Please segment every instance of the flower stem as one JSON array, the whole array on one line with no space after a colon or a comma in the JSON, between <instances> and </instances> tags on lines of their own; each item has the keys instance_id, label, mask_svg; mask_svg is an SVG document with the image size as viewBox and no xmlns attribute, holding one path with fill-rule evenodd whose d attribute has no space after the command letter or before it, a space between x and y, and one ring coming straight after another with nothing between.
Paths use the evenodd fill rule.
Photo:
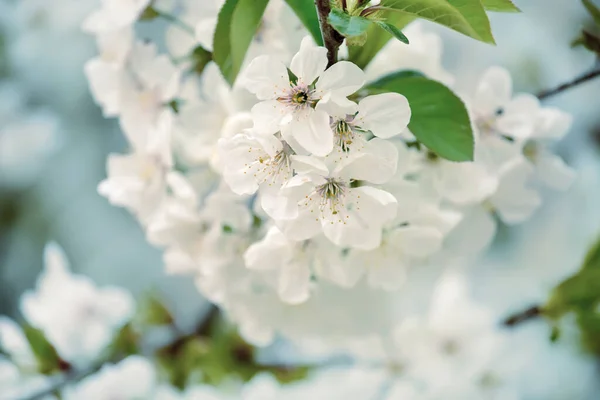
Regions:
<instances>
[{"instance_id":1,"label":"flower stem","mask_svg":"<svg viewBox=\"0 0 600 400\"><path fill-rule=\"evenodd\" d=\"M328 22L328 18L331 8L330 0L315 0L315 7L316 5L322 35L324 44L328 51L328 68L337 62L339 48L343 42L344 37L335 30Z\"/></svg>"},{"instance_id":2,"label":"flower stem","mask_svg":"<svg viewBox=\"0 0 600 400\"><path fill-rule=\"evenodd\" d=\"M593 79L600 76L600 67L597 67L592 70L579 76L568 82L562 84L554 88L540 92L537 96L540 100L544 100L559 94L577 86Z\"/></svg>"}]
</instances>

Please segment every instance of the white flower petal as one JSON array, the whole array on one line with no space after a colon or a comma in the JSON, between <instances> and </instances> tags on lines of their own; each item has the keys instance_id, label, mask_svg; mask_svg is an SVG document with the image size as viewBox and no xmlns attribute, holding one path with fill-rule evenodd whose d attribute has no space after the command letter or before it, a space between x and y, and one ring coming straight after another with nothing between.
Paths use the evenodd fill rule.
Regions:
<instances>
[{"instance_id":1,"label":"white flower petal","mask_svg":"<svg viewBox=\"0 0 600 400\"><path fill-rule=\"evenodd\" d=\"M218 19L215 17L201 19L196 25L194 30L195 32L195 37L198 43L205 49L209 51L213 51L213 39Z\"/></svg>"},{"instance_id":2,"label":"white flower petal","mask_svg":"<svg viewBox=\"0 0 600 400\"><path fill-rule=\"evenodd\" d=\"M292 165L296 173L301 174L313 174L315 173L326 177L329 173L327 166L324 161L316 157L312 156L305 156L293 155L290 157L292 160Z\"/></svg>"},{"instance_id":3,"label":"white flower petal","mask_svg":"<svg viewBox=\"0 0 600 400\"><path fill-rule=\"evenodd\" d=\"M392 233L392 240L396 241L402 250L404 252L413 256L422 258L429 256L439 251L442 244L443 236L441 232L435 228L414 226L410 226L398 229Z\"/></svg>"},{"instance_id":4,"label":"white flower petal","mask_svg":"<svg viewBox=\"0 0 600 400\"><path fill-rule=\"evenodd\" d=\"M310 293L310 284L311 272L306 259L300 258L287 263L282 269L280 273L279 280L278 293L282 301L291 304L299 304L308 300Z\"/></svg>"},{"instance_id":5,"label":"white flower petal","mask_svg":"<svg viewBox=\"0 0 600 400\"><path fill-rule=\"evenodd\" d=\"M368 181L377 184L382 184L388 181L393 177L397 170L398 156L397 148L390 142L379 138L374 138L366 143L364 148L355 156L349 158L338 166L334 174L342 177L347 180L351 179Z\"/></svg>"},{"instance_id":6,"label":"white flower petal","mask_svg":"<svg viewBox=\"0 0 600 400\"><path fill-rule=\"evenodd\" d=\"M358 91L364 84L366 80L365 74L359 67L352 63L347 61L340 61L332 66L323 73L317 82L316 87L317 91L323 94L330 92L338 96L346 97Z\"/></svg>"},{"instance_id":7,"label":"white flower petal","mask_svg":"<svg viewBox=\"0 0 600 400\"><path fill-rule=\"evenodd\" d=\"M359 126L372 132L375 136L386 139L399 134L407 127L411 117L411 110L407 99L402 95L395 93L387 93L377 95L369 96L360 101L358 107L359 111L355 118L354 123Z\"/></svg>"},{"instance_id":8,"label":"white flower petal","mask_svg":"<svg viewBox=\"0 0 600 400\"><path fill-rule=\"evenodd\" d=\"M493 115L498 109L502 107L510 101L512 93L512 79L507 70L499 67L490 67L484 74L477 89L473 104L480 114L487 115Z\"/></svg>"},{"instance_id":9,"label":"white flower petal","mask_svg":"<svg viewBox=\"0 0 600 400\"><path fill-rule=\"evenodd\" d=\"M570 167L558 156L546 151L544 151L536 157L535 164L537 178L550 187L556 190L565 191L571 186L577 175L575 171Z\"/></svg>"},{"instance_id":10,"label":"white flower petal","mask_svg":"<svg viewBox=\"0 0 600 400\"><path fill-rule=\"evenodd\" d=\"M287 111L284 105L276 100L270 100L261 102L252 107L251 114L254 122L253 131L258 134L271 135L277 132L281 129L282 118L286 116Z\"/></svg>"},{"instance_id":11,"label":"white flower petal","mask_svg":"<svg viewBox=\"0 0 600 400\"><path fill-rule=\"evenodd\" d=\"M299 52L294 56L291 62L290 69L299 80L298 83L301 84L311 85L325 70L328 62L327 57L327 49L323 47L319 47L315 46L313 40L307 36L302 41Z\"/></svg>"},{"instance_id":12,"label":"white flower petal","mask_svg":"<svg viewBox=\"0 0 600 400\"><path fill-rule=\"evenodd\" d=\"M287 239L283 235L279 229L275 227L271 227L264 238L260 241L253 243L244 254L244 261L247 268L260 271L271 270L280 268L289 261L291 254Z\"/></svg>"},{"instance_id":13,"label":"white flower petal","mask_svg":"<svg viewBox=\"0 0 600 400\"><path fill-rule=\"evenodd\" d=\"M282 128L283 137L289 136L293 137L305 150L317 156L327 156L333 149L333 132L330 125L329 116L325 112L309 109L300 116L295 118L287 125Z\"/></svg>"},{"instance_id":14,"label":"white flower petal","mask_svg":"<svg viewBox=\"0 0 600 400\"><path fill-rule=\"evenodd\" d=\"M288 72L286 67L276 56L259 56L252 61L240 77L240 84L249 91L257 96L261 100L275 99L283 95L290 88Z\"/></svg>"}]
</instances>

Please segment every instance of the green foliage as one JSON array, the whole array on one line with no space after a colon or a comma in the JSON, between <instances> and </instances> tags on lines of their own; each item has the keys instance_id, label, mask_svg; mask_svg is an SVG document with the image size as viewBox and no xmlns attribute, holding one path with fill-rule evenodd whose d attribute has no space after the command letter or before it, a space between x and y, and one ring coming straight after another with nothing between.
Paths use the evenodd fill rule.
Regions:
<instances>
[{"instance_id":1,"label":"green foliage","mask_svg":"<svg viewBox=\"0 0 600 400\"><path fill-rule=\"evenodd\" d=\"M323 40L317 13L313 1L309 0L285 0L285 1L295 13L300 20L304 25L319 46L323 46Z\"/></svg>"},{"instance_id":2,"label":"green foliage","mask_svg":"<svg viewBox=\"0 0 600 400\"><path fill-rule=\"evenodd\" d=\"M514 3L510 0L482 0L483 5L486 10L494 12L499 12L516 13L520 12L520 9L514 5Z\"/></svg>"},{"instance_id":3,"label":"green foliage","mask_svg":"<svg viewBox=\"0 0 600 400\"><path fill-rule=\"evenodd\" d=\"M588 50L594 53L600 57L600 38L584 30L583 30L580 35L571 43L572 47L582 46Z\"/></svg>"},{"instance_id":4,"label":"green foliage","mask_svg":"<svg viewBox=\"0 0 600 400\"><path fill-rule=\"evenodd\" d=\"M339 9L333 8L330 13L328 19L329 24L341 34L347 38L351 37L360 36L366 33L367 30L371 23L369 19L359 16L350 15Z\"/></svg>"},{"instance_id":5,"label":"green foliage","mask_svg":"<svg viewBox=\"0 0 600 400\"><path fill-rule=\"evenodd\" d=\"M495 44L491 30L490 23L484 8L480 0L387 0L382 2L382 7L387 10L397 12L411 16L425 19L442 25L461 33L486 43Z\"/></svg>"},{"instance_id":6,"label":"green foliage","mask_svg":"<svg viewBox=\"0 0 600 400\"><path fill-rule=\"evenodd\" d=\"M150 21L155 19L159 17L160 13L155 9L151 6L148 6L141 14L139 18L140 21Z\"/></svg>"},{"instance_id":7,"label":"green foliage","mask_svg":"<svg viewBox=\"0 0 600 400\"><path fill-rule=\"evenodd\" d=\"M593 4L591 0L582 0L583 4L588 11L589 13L592 17L596 24L596 25L600 26L600 8Z\"/></svg>"},{"instance_id":8,"label":"green foliage","mask_svg":"<svg viewBox=\"0 0 600 400\"><path fill-rule=\"evenodd\" d=\"M448 160L460 162L473 160L474 146L474 139L468 112L463 102L449 88L438 82L427 78L415 71L401 71L382 78L368 85L367 89L369 93L377 93L394 92L402 94L408 99L412 113L409 129L422 144L439 156Z\"/></svg>"},{"instance_id":9,"label":"green foliage","mask_svg":"<svg viewBox=\"0 0 600 400\"><path fill-rule=\"evenodd\" d=\"M376 24L372 24L367 31L367 39L363 47L349 46L349 60L353 62L361 68L364 69L372 60L376 55L389 41L393 37L388 31L381 29ZM401 29L413 20L413 17L399 13L384 13L384 18L387 23L393 24L396 28Z\"/></svg>"},{"instance_id":10,"label":"green foliage","mask_svg":"<svg viewBox=\"0 0 600 400\"><path fill-rule=\"evenodd\" d=\"M347 11L334 7L331 11L328 17L328 22L333 28L347 39L347 44L354 47L368 45L368 47L375 47L375 50L365 50L371 54L366 63L384 46L390 38L394 37L408 45L408 40L399 27L394 24L395 18L386 18L387 13L379 11L374 7L367 7L363 4L353 4L348 6ZM389 34L387 35L376 35L380 28ZM369 42L368 39L371 34L375 35L373 40ZM403 27L403 23L399 24Z\"/></svg>"},{"instance_id":11,"label":"green foliage","mask_svg":"<svg viewBox=\"0 0 600 400\"><path fill-rule=\"evenodd\" d=\"M236 78L239 73L247 51L260 25L268 0L226 0L219 13L217 26L215 32L213 47L213 59L219 67L224 77L230 84L234 83Z\"/></svg>"},{"instance_id":12,"label":"green foliage","mask_svg":"<svg viewBox=\"0 0 600 400\"><path fill-rule=\"evenodd\" d=\"M201 74L206 66L213 58L212 53L208 51L201 46L197 46L193 51L190 56L192 64L192 70L197 74Z\"/></svg>"},{"instance_id":13,"label":"green foliage","mask_svg":"<svg viewBox=\"0 0 600 400\"><path fill-rule=\"evenodd\" d=\"M552 292L550 299L543 308L545 316L557 323L560 318L569 313L574 314L581 333L582 344L585 349L600 356L600 255L600 240L598 240L588 253L579 271L559 284Z\"/></svg>"},{"instance_id":14,"label":"green foliage","mask_svg":"<svg viewBox=\"0 0 600 400\"><path fill-rule=\"evenodd\" d=\"M38 369L41 374L49 374L66 369L69 365L60 359L55 349L46 338L42 331L26 324L23 328L24 333L35 356L38 363Z\"/></svg>"},{"instance_id":15,"label":"green foliage","mask_svg":"<svg viewBox=\"0 0 600 400\"><path fill-rule=\"evenodd\" d=\"M181 388L189 384L201 381L213 385L218 385L232 378L248 381L260 372L270 372L282 382L288 382L304 378L308 371L308 367L301 367L287 368L283 366L265 366L257 363L255 355L255 348L243 340L233 328L218 318L214 318L206 332L198 332L183 338L157 352L159 363L169 377L172 384Z\"/></svg>"},{"instance_id":16,"label":"green foliage","mask_svg":"<svg viewBox=\"0 0 600 400\"><path fill-rule=\"evenodd\" d=\"M112 343L107 350L107 358L111 359L115 358L116 359L139 353L139 346L140 336L138 332L136 332L131 324L124 325L115 336Z\"/></svg>"},{"instance_id":17,"label":"green foliage","mask_svg":"<svg viewBox=\"0 0 600 400\"><path fill-rule=\"evenodd\" d=\"M397 39L406 44L409 44L409 41L407 37L402 33L400 29L391 24L387 23L383 21L376 21L376 24L386 31L391 34Z\"/></svg>"},{"instance_id":18,"label":"green foliage","mask_svg":"<svg viewBox=\"0 0 600 400\"><path fill-rule=\"evenodd\" d=\"M172 324L174 320L170 312L163 304L157 293L149 293L140 303L139 310L136 319L140 324L148 326L159 326Z\"/></svg>"},{"instance_id":19,"label":"green foliage","mask_svg":"<svg viewBox=\"0 0 600 400\"><path fill-rule=\"evenodd\" d=\"M600 57L600 36L598 35L600 32L600 8L593 4L591 0L582 0L583 4L592 18L594 22L595 27L589 27L592 29L583 29L577 38L571 42L572 47L577 47L581 46L594 53L598 57Z\"/></svg>"}]
</instances>

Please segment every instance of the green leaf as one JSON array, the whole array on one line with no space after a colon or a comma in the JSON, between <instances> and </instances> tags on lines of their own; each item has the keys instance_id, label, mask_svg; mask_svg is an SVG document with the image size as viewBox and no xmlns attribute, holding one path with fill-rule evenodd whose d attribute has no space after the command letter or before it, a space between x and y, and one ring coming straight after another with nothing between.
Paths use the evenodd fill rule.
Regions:
<instances>
[{"instance_id":1,"label":"green leaf","mask_svg":"<svg viewBox=\"0 0 600 400\"><path fill-rule=\"evenodd\" d=\"M409 44L409 41L407 37L403 34L401 30L390 24L382 21L376 21L376 24L386 31L393 35L395 38L406 44Z\"/></svg>"},{"instance_id":2,"label":"green leaf","mask_svg":"<svg viewBox=\"0 0 600 400\"><path fill-rule=\"evenodd\" d=\"M596 304L600 297L600 269L588 269L580 272L564 281L554 289L552 296L548 304L544 309L548 311L550 316L557 317L572 309L586 309L590 308Z\"/></svg>"},{"instance_id":3,"label":"green leaf","mask_svg":"<svg viewBox=\"0 0 600 400\"><path fill-rule=\"evenodd\" d=\"M590 249L586 255L585 259L583 263L582 270L593 269L600 269L600 238ZM600 297L600 293L598 293L599 299Z\"/></svg>"},{"instance_id":4,"label":"green leaf","mask_svg":"<svg viewBox=\"0 0 600 400\"><path fill-rule=\"evenodd\" d=\"M486 43L495 44L491 30L490 23L484 8L480 0L388 0L382 3L383 8L408 15L425 19L445 26L466 35Z\"/></svg>"},{"instance_id":5,"label":"green leaf","mask_svg":"<svg viewBox=\"0 0 600 400\"><path fill-rule=\"evenodd\" d=\"M498 12L517 13L522 11L517 7L516 7L512 0L481 0L483 5L486 10L494 12Z\"/></svg>"},{"instance_id":6,"label":"green leaf","mask_svg":"<svg viewBox=\"0 0 600 400\"><path fill-rule=\"evenodd\" d=\"M366 18L358 16L352 16L337 8L333 8L328 17L329 24L337 31L345 37L351 37L360 36L366 33L369 26L373 22Z\"/></svg>"},{"instance_id":7,"label":"green leaf","mask_svg":"<svg viewBox=\"0 0 600 400\"><path fill-rule=\"evenodd\" d=\"M224 77L230 84L234 83L236 78L239 73L248 49L260 25L268 0L226 0L218 15L218 20L213 45L213 58L219 67Z\"/></svg>"},{"instance_id":8,"label":"green leaf","mask_svg":"<svg viewBox=\"0 0 600 400\"><path fill-rule=\"evenodd\" d=\"M320 25L316 8L313 2L309 0L285 0L285 1L304 25L319 46L323 46L323 38L320 29Z\"/></svg>"},{"instance_id":9,"label":"green leaf","mask_svg":"<svg viewBox=\"0 0 600 400\"><path fill-rule=\"evenodd\" d=\"M195 73L200 74L202 73L207 64L211 61L213 56L211 52L208 51L201 46L197 46L193 51L190 56L192 63L192 68Z\"/></svg>"},{"instance_id":10,"label":"green leaf","mask_svg":"<svg viewBox=\"0 0 600 400\"><path fill-rule=\"evenodd\" d=\"M160 16L160 13L153 8L152 6L149 6L145 9L144 9L139 18L140 21L150 21L155 19Z\"/></svg>"},{"instance_id":11,"label":"green leaf","mask_svg":"<svg viewBox=\"0 0 600 400\"><path fill-rule=\"evenodd\" d=\"M349 60L354 63L362 69L365 69L366 67L383 47L385 46L392 37L390 33L382 29L377 24L372 24L367 31L367 40L363 47L359 47L349 46ZM387 23L393 24L396 28L400 29L404 27L414 19L414 17L398 13L384 13L384 18Z\"/></svg>"},{"instance_id":12,"label":"green leaf","mask_svg":"<svg viewBox=\"0 0 600 400\"><path fill-rule=\"evenodd\" d=\"M583 4L586 8L594 20L596 24L600 26L600 10L597 6L593 4L591 0L582 0Z\"/></svg>"},{"instance_id":13,"label":"green leaf","mask_svg":"<svg viewBox=\"0 0 600 400\"><path fill-rule=\"evenodd\" d=\"M44 374L48 374L65 369L66 364L61 360L52 344L47 339L42 331L26 324L23 329L25 335L38 362L38 368L40 373Z\"/></svg>"},{"instance_id":14,"label":"green leaf","mask_svg":"<svg viewBox=\"0 0 600 400\"><path fill-rule=\"evenodd\" d=\"M140 303L139 311L137 317L141 324L151 326L159 326L173 324L174 319L171 313L163 303L158 293L153 292L146 295Z\"/></svg>"},{"instance_id":15,"label":"green leaf","mask_svg":"<svg viewBox=\"0 0 600 400\"><path fill-rule=\"evenodd\" d=\"M409 129L419 141L440 157L457 162L473 160L474 146L473 132L467 110L463 102L449 88L438 82L427 78L415 71L402 71L387 76L367 86L367 90L372 93L393 92L400 93L408 99L412 113Z\"/></svg>"}]
</instances>

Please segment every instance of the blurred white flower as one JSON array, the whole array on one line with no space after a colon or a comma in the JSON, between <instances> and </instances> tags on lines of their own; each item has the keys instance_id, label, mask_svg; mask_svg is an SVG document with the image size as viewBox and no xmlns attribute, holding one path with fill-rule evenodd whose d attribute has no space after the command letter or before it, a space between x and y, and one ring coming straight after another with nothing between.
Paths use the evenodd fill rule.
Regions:
<instances>
[{"instance_id":1,"label":"blurred white flower","mask_svg":"<svg viewBox=\"0 0 600 400\"><path fill-rule=\"evenodd\" d=\"M26 292L21 299L21 311L25 318L32 326L41 330L63 359L74 364L85 364L95 360L112 340L116 332L132 318L135 306L134 300L130 294L124 290L114 287L99 288L87 277L71 274L68 268L68 263L62 250L55 243L49 243L45 250L45 268L38 280L36 290Z\"/></svg>"},{"instance_id":2,"label":"blurred white flower","mask_svg":"<svg viewBox=\"0 0 600 400\"><path fill-rule=\"evenodd\" d=\"M117 364L111 365L106 365L98 372L69 387L64 392L62 397L66 400L79 400L83 399L96 400L111 400L116 398L124 400L152 399L156 389L156 372L152 363L148 360L139 356L131 356Z\"/></svg>"}]
</instances>

